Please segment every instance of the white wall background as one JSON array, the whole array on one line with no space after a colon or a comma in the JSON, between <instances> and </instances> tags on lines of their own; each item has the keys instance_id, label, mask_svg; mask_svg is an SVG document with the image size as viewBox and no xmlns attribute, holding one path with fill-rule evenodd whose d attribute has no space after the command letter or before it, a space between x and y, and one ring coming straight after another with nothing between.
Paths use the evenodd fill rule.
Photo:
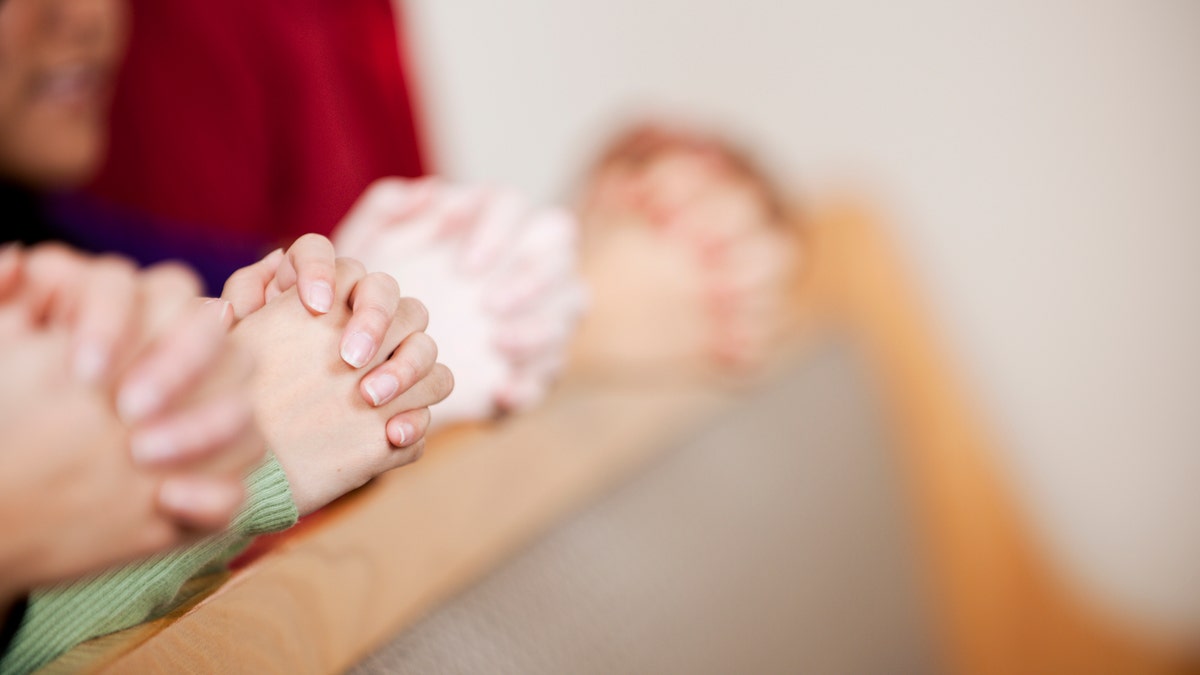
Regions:
<instances>
[{"instance_id":1,"label":"white wall background","mask_svg":"<svg viewBox=\"0 0 1200 675\"><path fill-rule=\"evenodd\" d=\"M1010 452L1005 459L1053 546L1080 580L1139 613L1200 626L1200 296L1200 2L1185 0L950 2L850 2L647 0L408 0L412 47L418 55L428 119L442 170L461 179L507 181L548 199L562 196L604 134L636 110L674 111L721 125L760 148L804 195L851 182L877 196L893 218L894 233L917 272L947 339Z\"/></svg>"}]
</instances>

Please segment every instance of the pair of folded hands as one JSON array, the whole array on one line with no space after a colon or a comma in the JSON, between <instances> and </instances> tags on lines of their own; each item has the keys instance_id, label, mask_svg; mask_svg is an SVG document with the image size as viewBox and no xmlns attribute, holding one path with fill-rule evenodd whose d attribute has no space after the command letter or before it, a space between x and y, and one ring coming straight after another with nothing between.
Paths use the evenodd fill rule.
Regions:
<instances>
[{"instance_id":1,"label":"pair of folded hands","mask_svg":"<svg viewBox=\"0 0 1200 675\"><path fill-rule=\"evenodd\" d=\"M309 234L230 277L219 299L199 299L195 275L178 266L162 265L141 270L118 258L86 256L54 245L0 253L0 423L6 447L0 454L6 581L10 593L167 548L225 526L242 503L242 479L270 448L284 471L300 514L310 513L379 474L419 458L431 420L429 407L448 396L454 381L426 330L430 312L389 274L370 271L357 259L336 257L332 241ZM339 252L356 253L437 296L431 305L448 309L440 328L454 343L454 357L466 365L468 395L446 422L535 403L562 364L562 352L584 301L574 264L575 224L567 215L535 213L511 193L453 188L436 182L381 181L367 191L337 232Z\"/></svg>"}]
</instances>

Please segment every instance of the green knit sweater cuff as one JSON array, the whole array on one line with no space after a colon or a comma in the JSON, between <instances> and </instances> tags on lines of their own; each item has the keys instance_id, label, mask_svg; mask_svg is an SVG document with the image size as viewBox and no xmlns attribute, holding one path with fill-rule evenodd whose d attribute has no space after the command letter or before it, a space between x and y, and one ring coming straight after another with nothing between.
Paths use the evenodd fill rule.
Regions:
<instances>
[{"instance_id":1,"label":"green knit sweater cuff","mask_svg":"<svg viewBox=\"0 0 1200 675\"><path fill-rule=\"evenodd\" d=\"M297 521L298 515L285 474L275 457L270 456L246 478L247 500L227 531L207 538L191 546L164 553L80 580L39 589L32 594L26 616L9 649L0 662L0 675L29 672L41 667L81 642L130 627L169 612L185 582L256 535L286 529Z\"/></svg>"},{"instance_id":2,"label":"green knit sweater cuff","mask_svg":"<svg viewBox=\"0 0 1200 675\"><path fill-rule=\"evenodd\" d=\"M274 455L270 454L263 463L247 477L245 484L247 495L246 502L242 509L234 519L229 529L245 536L255 536L287 529L297 522L299 515L285 473Z\"/></svg>"}]
</instances>

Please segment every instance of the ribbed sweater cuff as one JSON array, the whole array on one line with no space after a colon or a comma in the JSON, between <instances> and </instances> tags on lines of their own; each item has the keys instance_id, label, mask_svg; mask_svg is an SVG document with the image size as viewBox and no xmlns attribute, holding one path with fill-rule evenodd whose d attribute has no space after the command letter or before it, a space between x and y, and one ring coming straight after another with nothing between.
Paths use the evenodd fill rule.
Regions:
<instances>
[{"instance_id":1,"label":"ribbed sweater cuff","mask_svg":"<svg viewBox=\"0 0 1200 675\"><path fill-rule=\"evenodd\" d=\"M230 530L246 536L255 536L287 529L297 522L299 515L293 499L285 473L273 454L270 454L264 462L248 476L245 483L247 495L246 503L230 525Z\"/></svg>"},{"instance_id":2,"label":"ribbed sweater cuff","mask_svg":"<svg viewBox=\"0 0 1200 675\"><path fill-rule=\"evenodd\" d=\"M272 454L246 478L247 500L227 531L202 540L194 545L161 554L81 580L39 589L32 594L26 615L7 653L0 662L0 675L29 672L41 667L81 642L130 627L171 610L178 592L186 581L255 535L285 529L296 522L298 515L285 474Z\"/></svg>"}]
</instances>

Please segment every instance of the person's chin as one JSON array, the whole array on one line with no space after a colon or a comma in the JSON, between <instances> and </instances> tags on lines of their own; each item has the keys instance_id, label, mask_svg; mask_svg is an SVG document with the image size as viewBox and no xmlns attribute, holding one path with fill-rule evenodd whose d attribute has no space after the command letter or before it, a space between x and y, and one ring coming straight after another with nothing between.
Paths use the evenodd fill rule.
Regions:
<instances>
[{"instance_id":1,"label":"person's chin","mask_svg":"<svg viewBox=\"0 0 1200 675\"><path fill-rule=\"evenodd\" d=\"M65 137L51 146L45 146L18 171L20 180L35 188L52 190L76 187L90 180L98 171L103 160L106 144L103 139L92 135Z\"/></svg>"}]
</instances>

